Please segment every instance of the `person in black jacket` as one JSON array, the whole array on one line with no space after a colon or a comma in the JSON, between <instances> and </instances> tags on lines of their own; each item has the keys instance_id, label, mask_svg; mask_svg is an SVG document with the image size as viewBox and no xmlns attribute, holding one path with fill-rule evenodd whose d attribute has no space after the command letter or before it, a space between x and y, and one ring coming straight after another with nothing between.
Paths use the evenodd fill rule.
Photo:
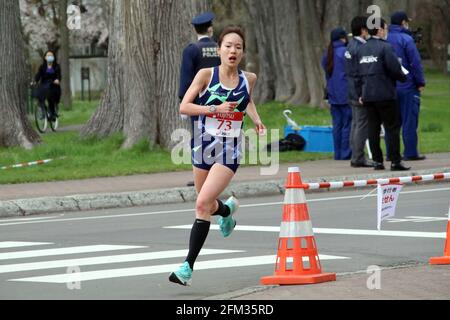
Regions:
<instances>
[{"instance_id":1,"label":"person in black jacket","mask_svg":"<svg viewBox=\"0 0 450 320\"><path fill-rule=\"evenodd\" d=\"M361 76L361 82L357 84L357 92L360 97L360 101L367 108L369 125L368 126L370 147L372 151L375 168L375 170L384 170L383 159L383 155L380 145L380 135L381 125L383 124L387 133L389 138L388 145L392 171L405 171L410 169L401 162L400 147L400 130L401 124L399 107L397 102L396 87L396 81L406 82L407 77L391 45L386 40L388 33L388 27L385 19L381 19L380 28L369 29L370 37L365 45L361 47L357 55L359 63L358 68L358 72Z\"/></svg>"},{"instance_id":2,"label":"person in black jacket","mask_svg":"<svg viewBox=\"0 0 450 320\"><path fill-rule=\"evenodd\" d=\"M368 138L368 121L367 108L360 104L358 95L356 91L357 82L361 81L358 72L358 64L357 55L359 50L366 42L369 36L367 25L367 17L361 16L357 16L352 20L351 25L353 38L350 40L345 53L345 66L348 82L348 91L349 99L352 109L352 118L350 142L352 153L351 166L355 168L369 167L373 167L373 163L369 162L365 157L364 151L366 142Z\"/></svg>"},{"instance_id":3,"label":"person in black jacket","mask_svg":"<svg viewBox=\"0 0 450 320\"><path fill-rule=\"evenodd\" d=\"M50 50L45 53L44 57L44 61L34 78L34 82L38 84L37 92L36 92L35 96L39 101L40 106L44 111L45 103L47 99L48 107L49 117L51 121L55 120L57 116L56 111L56 105L60 102L61 94L60 82L61 80L61 70L59 65L57 62L55 53Z\"/></svg>"}]
</instances>

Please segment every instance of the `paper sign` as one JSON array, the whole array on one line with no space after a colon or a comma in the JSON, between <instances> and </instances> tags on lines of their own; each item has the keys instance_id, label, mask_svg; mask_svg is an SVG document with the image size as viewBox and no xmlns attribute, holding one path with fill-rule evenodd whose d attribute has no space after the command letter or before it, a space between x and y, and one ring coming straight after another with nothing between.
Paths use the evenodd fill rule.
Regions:
<instances>
[{"instance_id":1,"label":"paper sign","mask_svg":"<svg viewBox=\"0 0 450 320\"><path fill-rule=\"evenodd\" d=\"M377 220L377 227L380 232L381 229L381 222L387 219L395 216L397 201L403 186L402 184L388 184L384 185L378 185L377 189L378 193Z\"/></svg>"},{"instance_id":2,"label":"paper sign","mask_svg":"<svg viewBox=\"0 0 450 320\"><path fill-rule=\"evenodd\" d=\"M407 69L402 66L402 72L405 74L403 75L408 75L410 73Z\"/></svg>"}]
</instances>

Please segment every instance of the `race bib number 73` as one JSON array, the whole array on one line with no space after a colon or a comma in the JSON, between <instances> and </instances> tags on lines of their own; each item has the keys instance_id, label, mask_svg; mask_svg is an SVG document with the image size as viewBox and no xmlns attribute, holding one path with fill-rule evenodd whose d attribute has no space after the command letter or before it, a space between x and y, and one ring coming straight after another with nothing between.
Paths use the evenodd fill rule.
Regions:
<instances>
[{"instance_id":1,"label":"race bib number 73","mask_svg":"<svg viewBox=\"0 0 450 320\"><path fill-rule=\"evenodd\" d=\"M235 112L233 113L223 114L217 113L219 114L210 115L206 116L205 128L207 133L213 136L218 137L227 137L236 138L240 136L244 114L243 112Z\"/></svg>"}]
</instances>

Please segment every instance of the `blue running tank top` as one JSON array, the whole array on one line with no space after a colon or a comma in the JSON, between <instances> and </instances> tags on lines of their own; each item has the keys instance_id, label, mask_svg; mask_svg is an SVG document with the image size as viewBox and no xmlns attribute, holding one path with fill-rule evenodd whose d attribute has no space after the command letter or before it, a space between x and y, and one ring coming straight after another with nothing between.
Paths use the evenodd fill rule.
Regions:
<instances>
[{"instance_id":1,"label":"blue running tank top","mask_svg":"<svg viewBox=\"0 0 450 320\"><path fill-rule=\"evenodd\" d=\"M214 160L214 163L220 163L225 165L231 162L238 163L241 157L242 153L241 149L242 145L242 134L237 137L221 137L213 136L206 131L205 125L207 116L203 115L191 116L193 131L193 137L191 145L192 149L192 160L194 165L200 165L204 163L206 155L209 161ZM220 81L219 76L219 67L213 67L210 83L204 91L200 93L196 101L199 105L207 107L214 105L220 105L225 102L236 102L237 106L234 112L241 112L245 114L248 105L250 101L250 88L248 80L243 71L239 70L239 83L234 89L225 87ZM244 127L242 121L241 129Z\"/></svg>"}]
</instances>

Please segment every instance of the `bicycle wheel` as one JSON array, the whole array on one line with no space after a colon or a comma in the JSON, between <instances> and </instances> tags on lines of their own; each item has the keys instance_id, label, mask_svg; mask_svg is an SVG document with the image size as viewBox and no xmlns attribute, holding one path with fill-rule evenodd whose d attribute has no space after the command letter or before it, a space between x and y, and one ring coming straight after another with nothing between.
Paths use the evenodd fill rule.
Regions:
<instances>
[{"instance_id":1,"label":"bicycle wheel","mask_svg":"<svg viewBox=\"0 0 450 320\"><path fill-rule=\"evenodd\" d=\"M54 121L49 121L50 125L50 127L52 130L52 131L56 132L57 128L58 130L59 124L59 118L58 111L59 113L58 109L59 109L57 105L55 108L56 115L58 116L56 116Z\"/></svg>"},{"instance_id":2,"label":"bicycle wheel","mask_svg":"<svg viewBox=\"0 0 450 320\"><path fill-rule=\"evenodd\" d=\"M48 127L47 114L46 108L42 109L39 104L38 101L34 100L35 121L36 125L37 128L40 133L45 133Z\"/></svg>"},{"instance_id":3,"label":"bicycle wheel","mask_svg":"<svg viewBox=\"0 0 450 320\"><path fill-rule=\"evenodd\" d=\"M57 131L59 124L59 120L57 116L55 119L55 121L49 121L50 127L54 133L55 131L56 133L56 129Z\"/></svg>"}]
</instances>

